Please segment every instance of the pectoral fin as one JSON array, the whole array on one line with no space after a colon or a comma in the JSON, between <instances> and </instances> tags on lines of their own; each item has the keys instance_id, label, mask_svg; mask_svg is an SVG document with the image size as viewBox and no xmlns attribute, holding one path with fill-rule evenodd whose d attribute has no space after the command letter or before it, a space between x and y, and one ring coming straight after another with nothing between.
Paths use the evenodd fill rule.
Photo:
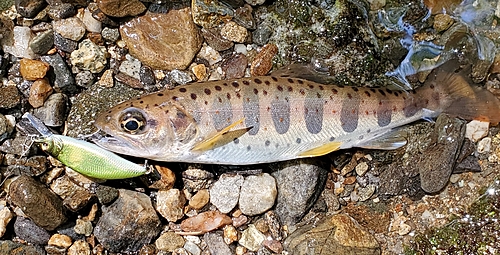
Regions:
<instances>
[{"instance_id":1,"label":"pectoral fin","mask_svg":"<svg viewBox=\"0 0 500 255\"><path fill-rule=\"evenodd\" d=\"M306 151L299 154L299 156L306 157L313 157L325 155L334 151L340 150L339 149L342 144L342 142L330 142L326 144L320 146Z\"/></svg>"},{"instance_id":2,"label":"pectoral fin","mask_svg":"<svg viewBox=\"0 0 500 255\"><path fill-rule=\"evenodd\" d=\"M372 139L364 142L356 146L357 147L368 149L389 150L397 149L407 144L407 133L401 129L397 129L399 130L394 130L383 134Z\"/></svg>"},{"instance_id":3,"label":"pectoral fin","mask_svg":"<svg viewBox=\"0 0 500 255\"><path fill-rule=\"evenodd\" d=\"M247 127L234 130L230 130L236 126L244 122L244 117L223 129L213 135L198 143L192 148L192 151L207 151L224 145L243 135L251 129L251 127Z\"/></svg>"}]
</instances>

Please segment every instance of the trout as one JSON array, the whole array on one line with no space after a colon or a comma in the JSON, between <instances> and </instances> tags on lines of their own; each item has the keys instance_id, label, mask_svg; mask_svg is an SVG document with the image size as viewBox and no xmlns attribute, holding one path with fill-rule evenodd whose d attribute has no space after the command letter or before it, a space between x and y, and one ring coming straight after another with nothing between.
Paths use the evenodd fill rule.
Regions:
<instances>
[{"instance_id":1,"label":"trout","mask_svg":"<svg viewBox=\"0 0 500 255\"><path fill-rule=\"evenodd\" d=\"M488 91L470 85L470 81L456 60L445 64L431 73L422 87L412 91L391 90L387 88L371 88L325 85L298 78L273 76L253 77L222 81L210 81L181 86L140 97L117 105L96 118L96 126L108 135L93 141L101 147L118 153L160 161L239 165L274 162L307 157L321 156L337 150L355 147L378 149L396 149L406 144L406 139L397 128L420 119L430 119L445 113L467 119L481 119L495 123L500 122L500 101Z\"/></svg>"}]
</instances>

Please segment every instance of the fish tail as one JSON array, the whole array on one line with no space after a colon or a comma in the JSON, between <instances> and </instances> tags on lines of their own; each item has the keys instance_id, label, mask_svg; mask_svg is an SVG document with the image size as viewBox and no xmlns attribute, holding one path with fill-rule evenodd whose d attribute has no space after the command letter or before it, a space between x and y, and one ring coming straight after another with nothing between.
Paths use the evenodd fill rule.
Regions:
<instances>
[{"instance_id":1,"label":"fish tail","mask_svg":"<svg viewBox=\"0 0 500 255\"><path fill-rule=\"evenodd\" d=\"M495 125L500 122L500 100L494 95L485 89L475 86L471 86L472 82L468 76L471 67L460 69L460 64L455 60L451 60L444 64L440 67L431 72L422 89L427 96L431 98L431 102L428 106L431 116L423 116L426 117L434 117L440 113L445 113L450 115L468 120L478 120L490 122Z\"/></svg>"}]
</instances>

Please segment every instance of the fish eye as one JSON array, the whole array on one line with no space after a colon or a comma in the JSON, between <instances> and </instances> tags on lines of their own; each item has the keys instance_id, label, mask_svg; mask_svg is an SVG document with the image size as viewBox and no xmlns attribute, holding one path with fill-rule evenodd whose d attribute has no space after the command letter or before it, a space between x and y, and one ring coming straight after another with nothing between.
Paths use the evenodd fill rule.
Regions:
<instances>
[{"instance_id":1,"label":"fish eye","mask_svg":"<svg viewBox=\"0 0 500 255\"><path fill-rule=\"evenodd\" d=\"M120 120L121 128L125 131L132 134L135 134L139 132L144 130L146 122L146 118L144 117L143 113L137 110L131 110L121 115Z\"/></svg>"}]
</instances>

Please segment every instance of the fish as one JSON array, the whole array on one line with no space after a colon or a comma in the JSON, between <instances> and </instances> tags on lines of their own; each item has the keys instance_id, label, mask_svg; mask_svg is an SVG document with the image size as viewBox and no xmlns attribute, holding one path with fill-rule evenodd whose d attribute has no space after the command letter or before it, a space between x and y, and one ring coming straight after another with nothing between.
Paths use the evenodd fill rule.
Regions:
<instances>
[{"instance_id":1,"label":"fish","mask_svg":"<svg viewBox=\"0 0 500 255\"><path fill-rule=\"evenodd\" d=\"M106 180L130 178L140 176L147 173L147 167L136 164L121 157L92 143L66 136L54 134L48 130L42 122L27 112L23 117L27 118L31 124L42 136L34 141L44 151L60 161L61 163L82 174L89 177Z\"/></svg>"},{"instance_id":2,"label":"fish","mask_svg":"<svg viewBox=\"0 0 500 255\"><path fill-rule=\"evenodd\" d=\"M356 147L372 149L398 149L406 144L406 136L399 127L423 119L430 120L443 113L466 119L478 119L496 123L500 122L500 101L486 90L473 85L467 75L467 68L462 68L457 61L449 61L431 72L423 85L411 91L349 86L327 85L299 78L274 75L194 83L142 96L119 104L97 116L95 126L107 135L93 141L98 146L117 153L159 161L235 165L249 165L325 155L334 151Z\"/></svg>"}]
</instances>

